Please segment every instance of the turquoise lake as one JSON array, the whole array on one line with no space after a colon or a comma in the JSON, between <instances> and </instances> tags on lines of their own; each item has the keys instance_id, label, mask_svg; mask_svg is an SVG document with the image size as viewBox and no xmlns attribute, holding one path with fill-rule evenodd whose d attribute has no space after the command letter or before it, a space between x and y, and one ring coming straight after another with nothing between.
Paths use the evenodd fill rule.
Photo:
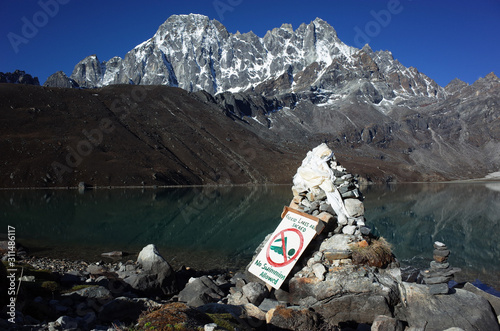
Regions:
<instances>
[{"instance_id":1,"label":"turquoise lake","mask_svg":"<svg viewBox=\"0 0 500 331\"><path fill-rule=\"evenodd\" d=\"M107 189L86 191L82 194L67 190L0 190L0 233L5 236L8 225L16 227L16 241L29 249L29 254L79 260L102 261L101 253L118 250L129 253L124 259L135 259L135 255L147 244L155 243L166 260L176 267L183 265L199 269L227 268L231 269L244 268L250 260L255 249L267 234L273 231L279 222L283 206L288 205L292 197L291 186L254 186L250 187L220 187L152 189ZM450 264L463 270L455 277L457 281L478 280L500 290L500 182L475 182L471 183L449 183L374 185L363 189L366 221L376 234L384 237L392 244L394 252L401 264L425 268L431 260L434 241L443 241L451 251Z\"/></svg>"}]
</instances>

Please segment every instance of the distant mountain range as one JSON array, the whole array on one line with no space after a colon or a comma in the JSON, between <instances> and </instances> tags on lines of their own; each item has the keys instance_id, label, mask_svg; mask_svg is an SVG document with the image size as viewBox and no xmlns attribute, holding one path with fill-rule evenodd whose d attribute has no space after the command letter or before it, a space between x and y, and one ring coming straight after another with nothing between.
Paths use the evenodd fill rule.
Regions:
<instances>
[{"instance_id":1,"label":"distant mountain range","mask_svg":"<svg viewBox=\"0 0 500 331\"><path fill-rule=\"evenodd\" d=\"M17 70L16 70L12 73L8 72L6 73L0 72L0 83L26 84L33 85L40 85L38 78L39 77L32 77L29 73L28 75L25 71Z\"/></svg>"},{"instance_id":2,"label":"distant mountain range","mask_svg":"<svg viewBox=\"0 0 500 331\"><path fill-rule=\"evenodd\" d=\"M89 116L110 118L116 127L124 127L139 140L128 141L128 147L142 151L152 148L163 156L155 160L141 160L141 167L154 168L161 159L163 171L154 176L146 172L127 184L148 183L200 184L205 183L287 182L293 174L307 150L326 140L336 152L338 158L369 181L443 180L481 177L500 170L500 79L492 73L470 85L457 79L442 87L415 68L402 66L388 51L373 51L367 44L361 49L348 46L339 40L333 27L319 18L294 30L285 24L260 38L251 32L230 34L221 23L202 15L172 15L158 30L152 38L137 46L122 58L116 57L102 63L95 54L78 62L70 78L60 71L49 77L42 87L35 88L31 102L16 100L16 91L0 86L2 112L20 108L46 109L45 100L58 93L65 111L78 125L63 116L65 124L80 131L58 130L60 136L53 159L63 159L68 146L77 145ZM97 148L76 168L103 153L121 159L127 146L119 147L118 130L112 135L118 150L100 153ZM113 98L118 99L134 116L119 116L112 106ZM216 177L227 163L238 169L240 176ZM148 91L148 99L132 100L133 90ZM224 151L236 142L242 143L252 141L249 146ZM134 160L127 159L126 169L134 170ZM72 171L67 182L72 183L79 178ZM167 153L160 146L169 147L173 138L176 142ZM201 156L206 168L192 159ZM105 185L118 183L111 179L101 180ZM7 179L0 186L16 186ZM46 179L42 185L56 185L54 181ZM244 156L250 146L254 157ZM176 120L178 111L184 118L183 122ZM70 102L71 98L82 98L78 103ZM86 88L69 90L53 87ZM32 116L41 120L43 112ZM22 133L13 131L9 139ZM60 109L51 104L50 110Z\"/></svg>"}]
</instances>

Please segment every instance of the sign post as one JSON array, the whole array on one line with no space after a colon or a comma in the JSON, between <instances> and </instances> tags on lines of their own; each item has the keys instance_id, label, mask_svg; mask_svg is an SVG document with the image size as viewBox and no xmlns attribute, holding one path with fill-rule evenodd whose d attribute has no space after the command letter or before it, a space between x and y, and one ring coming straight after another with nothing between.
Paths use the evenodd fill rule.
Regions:
<instances>
[{"instance_id":1,"label":"sign post","mask_svg":"<svg viewBox=\"0 0 500 331\"><path fill-rule=\"evenodd\" d=\"M317 218L311 215L286 207L285 206L282 216L282 220L271 236L250 266L248 270L253 274L274 288L278 290L297 261L310 242L324 227L323 223Z\"/></svg>"}]
</instances>

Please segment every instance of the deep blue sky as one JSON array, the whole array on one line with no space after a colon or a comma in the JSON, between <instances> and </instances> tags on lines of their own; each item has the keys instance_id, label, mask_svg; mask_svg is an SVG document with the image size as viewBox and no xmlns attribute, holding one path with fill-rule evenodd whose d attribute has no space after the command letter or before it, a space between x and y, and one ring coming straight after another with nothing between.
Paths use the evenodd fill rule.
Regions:
<instances>
[{"instance_id":1,"label":"deep blue sky","mask_svg":"<svg viewBox=\"0 0 500 331\"><path fill-rule=\"evenodd\" d=\"M173 14L199 13L222 22L231 33L252 31L262 38L266 31L285 23L291 23L295 29L303 22L308 23L319 16L335 28L340 39L348 45L359 47L367 40L374 50L390 50L403 65L415 67L443 86L456 77L471 83L493 71L500 75L500 0L465 1L461 0L327 0L303 1L217 0L190 0L186 1L154 0L131 1L125 0L0 0L0 71L9 72L19 68L39 78L42 84L51 73L61 70L70 75L76 63L88 55L96 54L102 62L114 56L122 57L136 45L152 37L160 24ZM58 11L53 15L46 15L39 3L59 3ZM25 39L14 48L8 38L9 33ZM38 31L26 29L26 22L39 24ZM377 13L389 13L379 23L375 17Z\"/></svg>"}]
</instances>

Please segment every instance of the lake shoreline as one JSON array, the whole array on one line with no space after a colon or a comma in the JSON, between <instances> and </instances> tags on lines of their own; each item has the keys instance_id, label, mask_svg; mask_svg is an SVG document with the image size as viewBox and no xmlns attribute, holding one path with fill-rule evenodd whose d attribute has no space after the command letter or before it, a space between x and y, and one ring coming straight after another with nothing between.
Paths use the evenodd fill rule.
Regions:
<instances>
[{"instance_id":1,"label":"lake shoreline","mask_svg":"<svg viewBox=\"0 0 500 331\"><path fill-rule=\"evenodd\" d=\"M196 185L135 185L113 186L93 186L91 185L85 186L85 191L111 189L157 189L180 188L211 188L234 187L270 186L283 186L287 185L291 187L293 183L247 183L245 184L218 184ZM500 172L494 172L482 178L476 178L440 181L413 181L405 182L401 181L389 182L370 182L361 184L366 186L389 184L389 185L400 184L422 184L445 183L458 183L489 182L500 182ZM17 190L78 190L80 186L65 186L43 187L0 187L0 191Z\"/></svg>"},{"instance_id":2,"label":"lake shoreline","mask_svg":"<svg viewBox=\"0 0 500 331\"><path fill-rule=\"evenodd\" d=\"M134 329L148 321L151 312L172 309L177 313L189 309L197 312L196 317L186 323L210 324L202 316L206 313L229 317L233 327L249 326L253 330L267 330L269 311L273 317L281 309L292 309L273 298L259 304L239 302L233 297L240 291L245 294L245 284L254 284L245 270L227 270L216 268L209 270L195 270L188 267L183 267L172 271L170 278L175 279L176 290L162 294L157 290L153 292L123 287L123 277L127 278L138 269L140 275L148 270L143 271L140 256L135 262L135 255L131 255L132 259L120 261L108 259L104 262L73 261L66 259L42 258L31 256L20 259L16 268L23 278L19 300L24 300L33 316L16 312L15 325L0 318L0 326L7 330L17 330L18 326L30 326L31 330L43 330L60 326L64 329L72 324L82 330L99 330L103 329L123 330ZM210 294L213 298L209 300L209 304L199 302L197 291L207 291L206 285L192 293L188 288L193 287L196 282L214 284L215 293ZM449 289L452 297L457 290L461 294L478 289L468 283L460 283ZM362 324L355 323L341 327L335 330L349 330ZM426 288L425 285L404 282L408 288ZM218 319L213 321L218 325L227 325ZM500 298L494 299L485 294L493 302L500 302ZM38 308L33 308L34 303L41 304ZM58 311L55 315L48 313L52 310ZM381 268L380 273L385 274L385 270ZM51 308L42 308L43 304ZM279 314L289 315L280 311ZM82 310L81 307L90 307Z\"/></svg>"}]
</instances>

